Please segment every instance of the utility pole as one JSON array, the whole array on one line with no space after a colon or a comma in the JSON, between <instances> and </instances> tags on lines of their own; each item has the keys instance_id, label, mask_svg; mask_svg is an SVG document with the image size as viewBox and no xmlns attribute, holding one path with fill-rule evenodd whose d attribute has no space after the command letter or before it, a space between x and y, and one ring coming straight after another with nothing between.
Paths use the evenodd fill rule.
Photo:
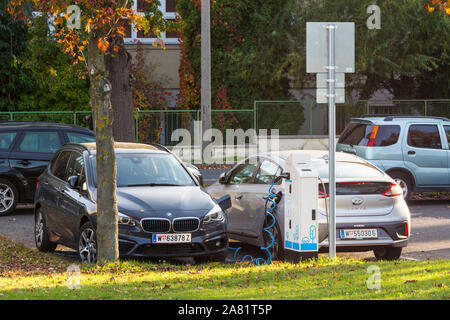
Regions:
<instances>
[{"instance_id":1,"label":"utility pole","mask_svg":"<svg viewBox=\"0 0 450 320\"><path fill-rule=\"evenodd\" d=\"M201 9L201 117L202 123L201 154L202 160L204 163L206 158L211 158L211 154L203 154L208 141L204 141L205 132L211 129L212 124L211 115L211 50L210 27L210 0L202 0Z\"/></svg>"}]
</instances>

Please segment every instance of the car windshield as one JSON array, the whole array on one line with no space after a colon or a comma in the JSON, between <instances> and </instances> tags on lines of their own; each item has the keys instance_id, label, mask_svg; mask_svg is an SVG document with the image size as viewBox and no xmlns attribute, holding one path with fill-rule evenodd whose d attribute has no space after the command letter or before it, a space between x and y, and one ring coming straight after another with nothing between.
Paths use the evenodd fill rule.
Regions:
<instances>
[{"instance_id":1,"label":"car windshield","mask_svg":"<svg viewBox=\"0 0 450 320\"><path fill-rule=\"evenodd\" d=\"M117 169L117 187L148 186L196 186L195 182L178 161L171 154L130 153L116 153ZM96 159L94 154L90 159L93 171L93 178L95 186L97 185Z\"/></svg>"},{"instance_id":2,"label":"car windshield","mask_svg":"<svg viewBox=\"0 0 450 320\"><path fill-rule=\"evenodd\" d=\"M369 164L358 163L354 162L336 162L336 171L335 169L337 179L370 179L381 178L385 175L383 173ZM321 179L329 179L329 166L328 162L321 161L313 163L314 168L316 168Z\"/></svg>"}]
</instances>

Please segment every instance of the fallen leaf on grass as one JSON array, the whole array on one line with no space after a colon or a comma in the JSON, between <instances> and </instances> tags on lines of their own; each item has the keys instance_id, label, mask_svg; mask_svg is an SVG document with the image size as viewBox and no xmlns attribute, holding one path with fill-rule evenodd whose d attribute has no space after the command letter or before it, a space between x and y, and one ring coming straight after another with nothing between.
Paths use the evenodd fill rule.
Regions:
<instances>
[{"instance_id":1,"label":"fallen leaf on grass","mask_svg":"<svg viewBox=\"0 0 450 320\"><path fill-rule=\"evenodd\" d=\"M404 284L409 283L414 283L418 281L416 280L408 280L404 282Z\"/></svg>"}]
</instances>

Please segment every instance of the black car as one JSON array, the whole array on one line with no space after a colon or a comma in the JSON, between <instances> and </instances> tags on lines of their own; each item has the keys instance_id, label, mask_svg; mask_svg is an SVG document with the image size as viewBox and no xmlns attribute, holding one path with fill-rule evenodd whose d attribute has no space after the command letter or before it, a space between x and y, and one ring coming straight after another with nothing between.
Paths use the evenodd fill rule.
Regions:
<instances>
[{"instance_id":1,"label":"black car","mask_svg":"<svg viewBox=\"0 0 450 320\"><path fill-rule=\"evenodd\" d=\"M117 167L117 192L119 235L119 250L121 256L148 257L194 257L196 262L211 260L224 260L227 253L228 241L226 233L226 224L224 212L231 204L230 198L226 196L217 202L201 187L195 177L177 157L165 149L144 144L130 143L115 143ZM41 251L49 252L54 251L58 243L77 250L82 262L96 262L96 201L97 187L95 142L86 144L66 144L54 156L48 167L40 177L35 197L35 238L37 248Z\"/></svg>"},{"instance_id":2,"label":"black car","mask_svg":"<svg viewBox=\"0 0 450 320\"><path fill-rule=\"evenodd\" d=\"M18 203L33 203L36 187L37 179L47 166L56 151L63 145L70 142L91 142L95 141L93 132L85 128L74 125L43 122L9 121L2 121L0 124L0 215L6 215L12 212Z\"/></svg>"}]
</instances>

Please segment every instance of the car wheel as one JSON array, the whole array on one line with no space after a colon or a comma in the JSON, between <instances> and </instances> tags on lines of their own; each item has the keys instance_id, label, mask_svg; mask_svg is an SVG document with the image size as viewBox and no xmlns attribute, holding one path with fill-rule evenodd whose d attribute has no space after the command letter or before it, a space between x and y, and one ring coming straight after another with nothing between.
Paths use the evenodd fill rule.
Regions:
<instances>
[{"instance_id":1,"label":"car wheel","mask_svg":"<svg viewBox=\"0 0 450 320\"><path fill-rule=\"evenodd\" d=\"M35 243L38 250L42 252L54 252L57 246L57 243L51 242L49 239L49 234L45 220L43 216L42 211L41 209L38 209L35 219Z\"/></svg>"},{"instance_id":2,"label":"car wheel","mask_svg":"<svg viewBox=\"0 0 450 320\"><path fill-rule=\"evenodd\" d=\"M80 259L82 263L96 263L97 259L97 242L96 233L91 223L87 221L80 229L78 240L78 254Z\"/></svg>"},{"instance_id":3,"label":"car wheel","mask_svg":"<svg viewBox=\"0 0 450 320\"><path fill-rule=\"evenodd\" d=\"M405 200L409 200L411 196L412 192L413 185L411 180L409 176L403 173L399 172L394 172L390 175L394 181L402 188L403 192L403 197Z\"/></svg>"},{"instance_id":4,"label":"car wheel","mask_svg":"<svg viewBox=\"0 0 450 320\"><path fill-rule=\"evenodd\" d=\"M400 258L402 251L402 247L383 247L375 249L374 250L374 254L377 260L397 260Z\"/></svg>"},{"instance_id":5,"label":"car wheel","mask_svg":"<svg viewBox=\"0 0 450 320\"><path fill-rule=\"evenodd\" d=\"M273 244L269 249L270 255L271 253L271 259L274 260L284 260L284 247L282 243L280 228L279 227L278 222L275 222L275 225L271 228L267 230L272 233L273 237ZM269 246L272 242L272 238L268 232L266 232L263 228L263 234L264 246L265 248ZM271 225L271 222L266 220L264 228Z\"/></svg>"},{"instance_id":6,"label":"car wheel","mask_svg":"<svg viewBox=\"0 0 450 320\"><path fill-rule=\"evenodd\" d=\"M0 216L3 215L7 215L14 211L16 207L18 200L18 193L17 189L13 183L8 180L4 179L0 179Z\"/></svg>"}]
</instances>

